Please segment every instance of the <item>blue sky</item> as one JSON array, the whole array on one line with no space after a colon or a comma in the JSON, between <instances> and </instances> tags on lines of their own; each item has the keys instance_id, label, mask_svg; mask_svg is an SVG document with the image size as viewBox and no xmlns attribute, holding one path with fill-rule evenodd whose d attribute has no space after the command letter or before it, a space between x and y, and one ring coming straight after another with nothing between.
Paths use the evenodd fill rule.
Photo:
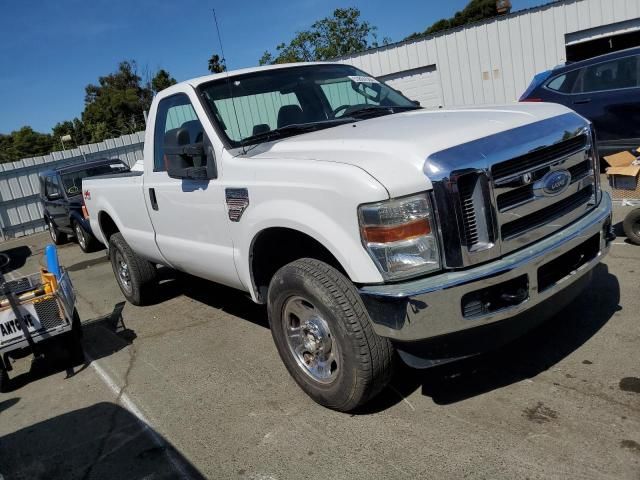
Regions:
<instances>
[{"instance_id":1,"label":"blue sky","mask_svg":"<svg viewBox=\"0 0 640 480\"><path fill-rule=\"evenodd\" d=\"M436 20L446 17L463 8L467 0L257 0L215 1L181 0L67 0L49 1L22 0L3 2L0 24L0 133L7 133L28 124L38 131L48 132L56 122L79 116L83 108L85 85L97 82L98 77L115 70L119 61L126 59L136 59L140 70L166 68L178 81L207 74L207 61L212 52L219 50L211 9L216 8L229 69L255 65L266 48L273 51L278 43L291 39L295 32L307 28L314 20L331 15L334 8L356 6L362 11L362 18L377 26L379 37L389 36L395 42L415 31L421 31ZM518 10L542 4L547 0L512 0L513 9Z\"/></svg>"}]
</instances>

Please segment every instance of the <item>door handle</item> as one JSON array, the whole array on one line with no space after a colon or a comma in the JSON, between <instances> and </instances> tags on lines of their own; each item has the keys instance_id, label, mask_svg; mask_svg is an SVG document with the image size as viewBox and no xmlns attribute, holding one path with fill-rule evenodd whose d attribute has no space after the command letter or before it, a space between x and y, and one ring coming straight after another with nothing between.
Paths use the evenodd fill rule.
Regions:
<instances>
[{"instance_id":1,"label":"door handle","mask_svg":"<svg viewBox=\"0 0 640 480\"><path fill-rule=\"evenodd\" d=\"M155 189L153 188L149 188L149 192L150 202L153 210L157 211L159 209L156 196Z\"/></svg>"},{"instance_id":2,"label":"door handle","mask_svg":"<svg viewBox=\"0 0 640 480\"><path fill-rule=\"evenodd\" d=\"M591 102L591 99L589 98L586 99L576 100L572 103L575 104L586 104Z\"/></svg>"}]
</instances>

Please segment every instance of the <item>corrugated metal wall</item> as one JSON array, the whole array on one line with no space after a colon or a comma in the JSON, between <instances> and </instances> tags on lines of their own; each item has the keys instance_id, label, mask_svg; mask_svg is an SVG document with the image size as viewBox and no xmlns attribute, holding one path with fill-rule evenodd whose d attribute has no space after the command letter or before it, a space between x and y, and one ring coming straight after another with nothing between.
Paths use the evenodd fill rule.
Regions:
<instances>
[{"instance_id":1,"label":"corrugated metal wall","mask_svg":"<svg viewBox=\"0 0 640 480\"><path fill-rule=\"evenodd\" d=\"M535 74L565 62L567 36L573 33L608 25L616 32L616 23L637 19L640 15L640 0L565 0L512 14L436 35L422 40L399 43L342 58L337 61L351 64L376 76L385 76L435 64L439 73L442 96L444 106L479 105L511 102L516 101L526 88ZM623 32L629 25L622 23L620 28Z\"/></svg>"},{"instance_id":2,"label":"corrugated metal wall","mask_svg":"<svg viewBox=\"0 0 640 480\"><path fill-rule=\"evenodd\" d=\"M3 239L21 236L44 230L43 216L39 198L39 190L38 173L44 170L77 163L103 158L119 158L132 166L137 160L142 159L144 140L144 132L139 132L134 134L122 136L99 143L84 145L74 149L58 152L43 156L23 159L15 162L0 164L0 232Z\"/></svg>"}]
</instances>

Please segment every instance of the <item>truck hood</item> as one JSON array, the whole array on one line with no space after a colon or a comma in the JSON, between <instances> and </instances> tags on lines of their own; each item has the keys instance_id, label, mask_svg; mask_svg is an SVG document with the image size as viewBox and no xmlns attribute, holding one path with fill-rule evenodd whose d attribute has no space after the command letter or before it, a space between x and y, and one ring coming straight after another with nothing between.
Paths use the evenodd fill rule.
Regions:
<instances>
[{"instance_id":1,"label":"truck hood","mask_svg":"<svg viewBox=\"0 0 640 480\"><path fill-rule=\"evenodd\" d=\"M353 165L366 171L385 187L391 197L395 197L431 189L431 182L423 170L426 159L431 155L445 149L570 112L566 107L555 104L540 103L536 104L519 104L497 107L430 111L419 110L389 115L338 126L262 144L250 151L247 156L251 158L269 158L337 162Z\"/></svg>"}]
</instances>

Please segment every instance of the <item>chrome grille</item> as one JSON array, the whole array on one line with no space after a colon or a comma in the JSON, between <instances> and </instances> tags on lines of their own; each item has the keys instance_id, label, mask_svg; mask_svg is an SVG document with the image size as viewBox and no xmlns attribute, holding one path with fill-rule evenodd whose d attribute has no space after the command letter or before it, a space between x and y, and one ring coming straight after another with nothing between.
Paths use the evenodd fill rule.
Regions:
<instances>
[{"instance_id":1,"label":"chrome grille","mask_svg":"<svg viewBox=\"0 0 640 480\"><path fill-rule=\"evenodd\" d=\"M432 154L425 162L424 171L433 183L433 196L445 266L454 269L479 264L497 258L533 243L565 227L595 207L598 195L597 162L590 125L575 113L569 113L494 134ZM552 187L555 171L562 171L567 182L560 188Z\"/></svg>"},{"instance_id":2,"label":"chrome grille","mask_svg":"<svg viewBox=\"0 0 640 480\"><path fill-rule=\"evenodd\" d=\"M497 172L503 176L493 179L492 183L496 200L496 212L503 254L526 245L558 230L583 215L590 208L589 204L595 191L594 166L590 139L585 132L577 136L537 150L532 153L491 166L491 172ZM567 171L571 177L567 189L556 195L545 194L540 188L545 176L556 171ZM503 175L508 172L508 177Z\"/></svg>"},{"instance_id":3,"label":"chrome grille","mask_svg":"<svg viewBox=\"0 0 640 480\"><path fill-rule=\"evenodd\" d=\"M476 213L474 206L473 198L474 184L470 181L460 181L459 186L460 200L462 208L463 236L463 242L469 249L478 244L479 240Z\"/></svg>"},{"instance_id":4,"label":"chrome grille","mask_svg":"<svg viewBox=\"0 0 640 480\"><path fill-rule=\"evenodd\" d=\"M553 163L558 159L569 155L577 151L584 150L587 143L587 134L582 134L549 147L544 147L516 158L505 161L492 166L491 171L494 181L532 171Z\"/></svg>"}]
</instances>

